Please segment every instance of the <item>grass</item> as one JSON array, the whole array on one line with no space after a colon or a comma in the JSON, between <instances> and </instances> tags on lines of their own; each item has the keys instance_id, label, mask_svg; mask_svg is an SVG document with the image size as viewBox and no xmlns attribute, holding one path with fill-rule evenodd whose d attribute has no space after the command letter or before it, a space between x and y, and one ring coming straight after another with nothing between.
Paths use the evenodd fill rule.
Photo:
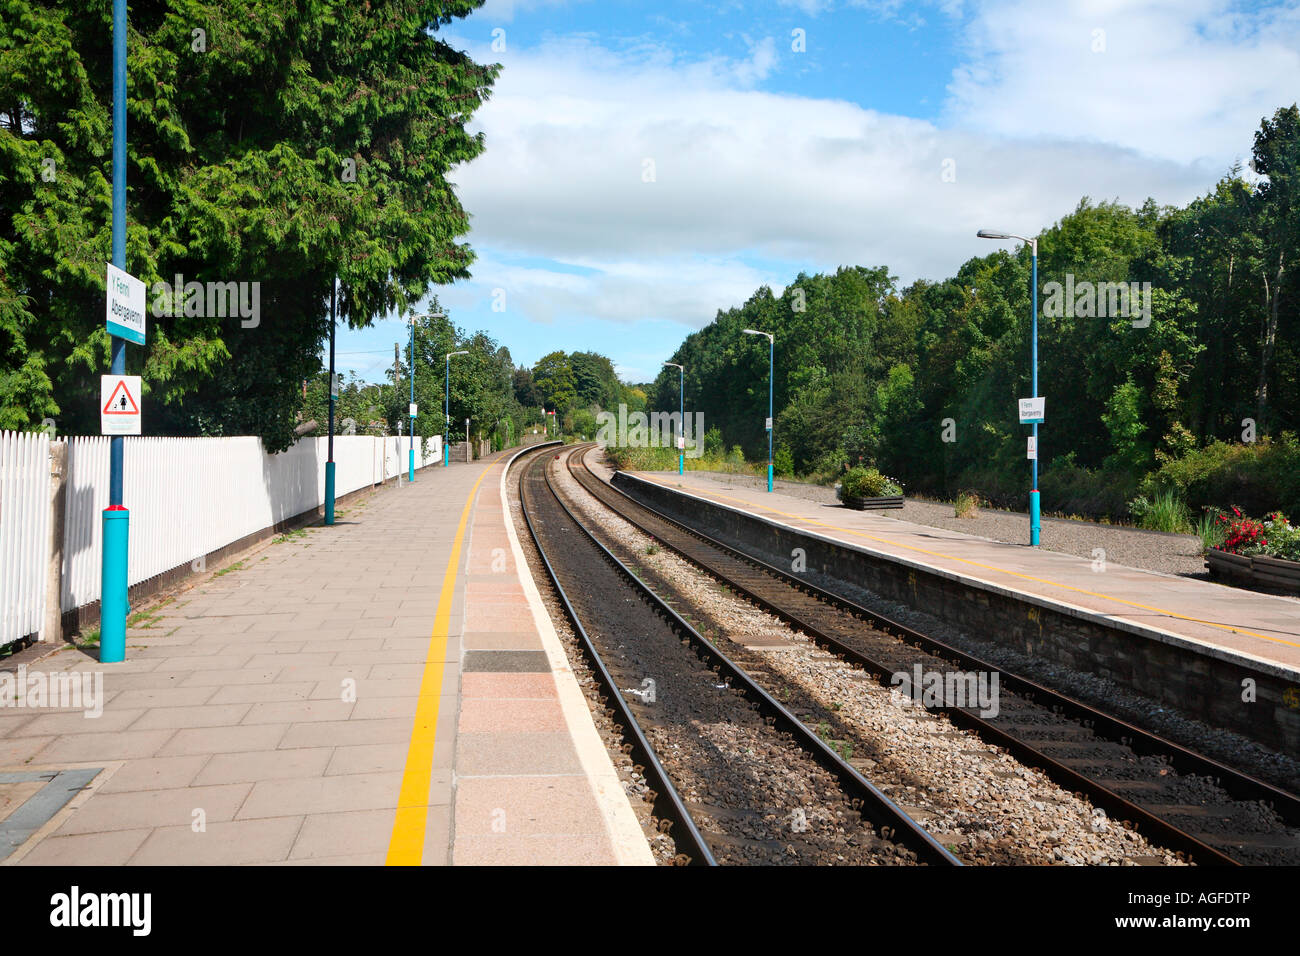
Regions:
<instances>
[{"instance_id":1,"label":"grass","mask_svg":"<svg viewBox=\"0 0 1300 956\"><path fill-rule=\"evenodd\" d=\"M307 529L303 528L293 530L289 531L277 537L273 541L274 544L284 543L299 538L305 537Z\"/></svg>"},{"instance_id":2,"label":"grass","mask_svg":"<svg viewBox=\"0 0 1300 956\"><path fill-rule=\"evenodd\" d=\"M1179 533L1190 533L1194 531L1187 507L1174 491L1168 490L1154 494L1149 500L1138 499L1143 502L1140 508L1140 514L1135 514L1139 521L1139 527L1148 530Z\"/></svg>"},{"instance_id":3,"label":"grass","mask_svg":"<svg viewBox=\"0 0 1300 956\"><path fill-rule=\"evenodd\" d=\"M657 554L660 550L659 545L652 543L647 545L645 549L645 555L652 555Z\"/></svg>"},{"instance_id":4,"label":"grass","mask_svg":"<svg viewBox=\"0 0 1300 956\"><path fill-rule=\"evenodd\" d=\"M1203 547L1207 549L1220 547L1226 538L1227 527L1217 522L1219 513L1217 509L1207 509L1205 513L1198 519L1194 531L1201 539Z\"/></svg>"},{"instance_id":5,"label":"grass","mask_svg":"<svg viewBox=\"0 0 1300 956\"><path fill-rule=\"evenodd\" d=\"M959 492L954 502L954 513L956 518L974 518L980 506L980 498L975 492L963 490Z\"/></svg>"},{"instance_id":6,"label":"grass","mask_svg":"<svg viewBox=\"0 0 1300 956\"><path fill-rule=\"evenodd\" d=\"M214 577L218 577L236 571L243 570L245 566L245 562L240 560L214 573Z\"/></svg>"}]
</instances>

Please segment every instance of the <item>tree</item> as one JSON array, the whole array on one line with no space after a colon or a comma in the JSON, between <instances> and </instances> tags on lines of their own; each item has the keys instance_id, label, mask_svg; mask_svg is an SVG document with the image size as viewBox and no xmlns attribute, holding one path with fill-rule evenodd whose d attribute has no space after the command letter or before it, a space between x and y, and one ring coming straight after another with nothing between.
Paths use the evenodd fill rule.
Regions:
<instances>
[{"instance_id":1,"label":"tree","mask_svg":"<svg viewBox=\"0 0 1300 956\"><path fill-rule=\"evenodd\" d=\"M421 297L429 285L466 277L474 253L455 238L467 232L468 220L446 176L450 169L482 153L484 138L465 129L500 69L476 64L436 36L440 28L480 7L482 0L427 2L321 0L304 8L293 0L139 0L130 10L127 269L152 287L164 282L242 282L259 291L258 316L186 314L150 317L148 347L128 351L128 369L144 374L149 429L198 434L258 433L273 450L291 441L301 382L318 371L333 277L343 283L342 314L356 327ZM27 427L47 416L59 418L62 432L96 432L97 376L107 369L109 342L102 320L110 239L111 13L103 3L0 0L0 306L0 427Z\"/></svg>"}]
</instances>

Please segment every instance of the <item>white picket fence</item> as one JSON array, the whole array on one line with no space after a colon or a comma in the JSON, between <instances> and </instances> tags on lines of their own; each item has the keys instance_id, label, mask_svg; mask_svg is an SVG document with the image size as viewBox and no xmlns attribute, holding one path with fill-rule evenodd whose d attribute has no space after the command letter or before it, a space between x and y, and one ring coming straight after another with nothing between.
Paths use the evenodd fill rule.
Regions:
<instances>
[{"instance_id":1,"label":"white picket fence","mask_svg":"<svg viewBox=\"0 0 1300 956\"><path fill-rule=\"evenodd\" d=\"M130 513L128 572L131 586L198 559L210 552L324 504L327 438L303 438L282 454L267 455L256 437L228 438L126 438L124 446L124 502ZM49 551L49 440L44 434L0 433L0 583L4 611L0 645L39 631L43 619ZM109 442L107 437L69 438L64 528L61 609L66 612L99 600L100 594L103 510L108 506ZM408 439L395 437L335 436L336 497L406 473ZM428 442L415 438L416 468L441 461L441 439Z\"/></svg>"},{"instance_id":2,"label":"white picket fence","mask_svg":"<svg viewBox=\"0 0 1300 956\"><path fill-rule=\"evenodd\" d=\"M49 439L46 433L24 433L0 432L0 646L39 630L43 621L49 549L50 486Z\"/></svg>"}]
</instances>

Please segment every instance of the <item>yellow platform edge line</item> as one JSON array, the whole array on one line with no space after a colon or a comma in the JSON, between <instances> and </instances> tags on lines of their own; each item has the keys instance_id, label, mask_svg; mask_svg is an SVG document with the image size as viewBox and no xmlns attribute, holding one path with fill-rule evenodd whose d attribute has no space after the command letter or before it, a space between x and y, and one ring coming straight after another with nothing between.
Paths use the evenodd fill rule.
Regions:
<instances>
[{"instance_id":1,"label":"yellow platform edge line","mask_svg":"<svg viewBox=\"0 0 1300 956\"><path fill-rule=\"evenodd\" d=\"M474 500L483 479L496 466L495 461L485 468L471 488L460 517L443 580L424 670L385 866L417 866L422 864L429 808L429 796L446 647L449 635L450 615L466 529Z\"/></svg>"}]
</instances>

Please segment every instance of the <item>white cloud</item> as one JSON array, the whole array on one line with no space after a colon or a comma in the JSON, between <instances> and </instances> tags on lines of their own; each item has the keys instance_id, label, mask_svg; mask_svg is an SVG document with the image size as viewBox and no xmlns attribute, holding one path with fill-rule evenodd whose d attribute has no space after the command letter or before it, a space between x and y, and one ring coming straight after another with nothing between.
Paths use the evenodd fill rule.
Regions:
<instances>
[{"instance_id":1,"label":"white cloud","mask_svg":"<svg viewBox=\"0 0 1300 956\"><path fill-rule=\"evenodd\" d=\"M475 120L488 137L486 154L455 173L480 255L472 282L441 294L450 305L482 305L494 287L507 288L511 312L543 323L587 316L626 324L654 318L701 326L764 282L777 287L805 264L822 271L844 264L885 265L904 280L947 277L967 258L995 248L974 238L978 227L1037 232L1074 208L1080 197L1182 204L1209 189L1235 158L1247 156L1259 118L1286 102L1280 90L1296 77L1276 73L1296 58L1270 37L1290 36L1300 18L1267 13L1275 29L1268 38L1250 18L1230 18L1214 0L1193 0L1188 23L1154 3L1076 3L1059 13L1022 8L1017 0L993 0L974 14L971 59L954 75L950 119L943 124L876 112L853 103L766 92L752 87L781 66L772 37L747 38L748 58L686 61L653 45L617 54L586 38L551 41L536 49L512 48L494 94ZM521 257L582 266L587 274L509 263ZM1092 23L1105 23L1107 52L1091 54ZM653 161L654 182L642 181L647 159ZM491 60L488 50L470 48L471 56Z\"/></svg>"},{"instance_id":2,"label":"white cloud","mask_svg":"<svg viewBox=\"0 0 1300 956\"><path fill-rule=\"evenodd\" d=\"M1106 142L1182 163L1201 161L1221 167L1247 154L1262 117L1295 101L1300 87L1300 5L1248 12L1231 0L1057 0L1048 8L1033 0L991 0L982 4L966 28L968 60L953 76L948 115L953 124L986 135Z\"/></svg>"}]
</instances>

